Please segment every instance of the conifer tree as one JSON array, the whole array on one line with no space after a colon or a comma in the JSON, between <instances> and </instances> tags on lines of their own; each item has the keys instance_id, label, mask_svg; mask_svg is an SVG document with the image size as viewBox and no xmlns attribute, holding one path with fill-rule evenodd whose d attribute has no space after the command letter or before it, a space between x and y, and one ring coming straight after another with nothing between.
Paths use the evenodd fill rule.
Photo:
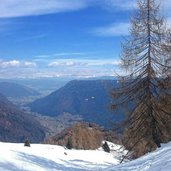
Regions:
<instances>
[{"instance_id":1,"label":"conifer tree","mask_svg":"<svg viewBox=\"0 0 171 171\"><path fill-rule=\"evenodd\" d=\"M110 149L107 142L105 140L105 142L102 146L103 150L106 152L110 153Z\"/></svg>"},{"instance_id":2,"label":"conifer tree","mask_svg":"<svg viewBox=\"0 0 171 171\"><path fill-rule=\"evenodd\" d=\"M113 109L123 104L129 104L128 112L126 113L124 125L124 144L128 150L132 152L133 157L137 157L160 146L161 142L167 142L171 137L171 112L170 108L171 104L167 99L169 99L171 90L171 82L169 78L169 71L170 65L167 61L171 58L171 54L168 49L171 49L171 47L168 41L168 32L164 19L160 15L160 6L153 0L137 0L138 7L135 14L131 20L130 36L123 43L121 56L122 66L127 72L127 76L120 78L120 86L114 90L112 94L114 99Z\"/></svg>"},{"instance_id":3,"label":"conifer tree","mask_svg":"<svg viewBox=\"0 0 171 171\"><path fill-rule=\"evenodd\" d=\"M24 143L24 146L29 147L30 147L30 142L28 138L27 138Z\"/></svg>"},{"instance_id":4,"label":"conifer tree","mask_svg":"<svg viewBox=\"0 0 171 171\"><path fill-rule=\"evenodd\" d=\"M73 147L71 138L68 138L68 143L67 141L66 148L68 149L72 149Z\"/></svg>"}]
</instances>

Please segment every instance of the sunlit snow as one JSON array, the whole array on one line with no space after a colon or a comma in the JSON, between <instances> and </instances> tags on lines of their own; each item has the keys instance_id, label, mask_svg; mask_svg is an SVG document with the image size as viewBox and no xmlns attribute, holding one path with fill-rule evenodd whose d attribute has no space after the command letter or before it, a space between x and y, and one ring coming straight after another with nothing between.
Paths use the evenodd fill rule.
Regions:
<instances>
[{"instance_id":1,"label":"sunlit snow","mask_svg":"<svg viewBox=\"0 0 171 171\"><path fill-rule=\"evenodd\" d=\"M159 149L140 158L136 160L122 164L119 164L119 159L123 153L120 145L109 144L112 149L112 153L105 153L102 149L94 150L69 150L63 147L59 146L38 144L31 144L31 147L26 147L22 144L8 143L0 143L0 171L61 171L86 171L90 170L113 171L171 171L171 143L165 144Z\"/></svg>"}]
</instances>

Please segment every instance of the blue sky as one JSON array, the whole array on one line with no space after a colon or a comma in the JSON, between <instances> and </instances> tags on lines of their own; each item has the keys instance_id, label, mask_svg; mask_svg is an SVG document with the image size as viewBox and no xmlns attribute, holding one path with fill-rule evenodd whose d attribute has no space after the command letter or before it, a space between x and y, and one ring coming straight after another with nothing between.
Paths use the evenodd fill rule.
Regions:
<instances>
[{"instance_id":1,"label":"blue sky","mask_svg":"<svg viewBox=\"0 0 171 171\"><path fill-rule=\"evenodd\" d=\"M123 37L129 35L129 19L135 8L135 0L1 0L0 3L0 78L28 78L51 77L55 77L72 76L76 77L109 76L114 75L118 72L123 72L118 69L120 49L120 44L123 39ZM161 12L167 19L169 24L171 21L171 5L170 0L164 0L161 5Z\"/></svg>"}]
</instances>

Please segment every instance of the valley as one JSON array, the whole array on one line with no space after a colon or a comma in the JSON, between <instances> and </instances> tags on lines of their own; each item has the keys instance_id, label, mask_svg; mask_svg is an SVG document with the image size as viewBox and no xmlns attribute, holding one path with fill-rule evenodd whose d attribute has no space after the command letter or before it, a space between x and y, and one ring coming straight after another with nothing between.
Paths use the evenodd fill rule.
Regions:
<instances>
[{"instance_id":1,"label":"valley","mask_svg":"<svg viewBox=\"0 0 171 171\"><path fill-rule=\"evenodd\" d=\"M0 82L0 86L5 84L7 86L2 86L4 90L3 92L8 92L7 96L8 100L17 106L24 114L33 119L41 125L44 130L46 138L57 134L69 127L78 122L86 122L95 123L100 125L106 129L109 129L113 123L119 121L122 117L121 115L117 116L110 111L110 107L111 99L109 95L111 90L113 86L116 86L116 81L112 80L104 79L105 80L97 79L88 79L84 80L77 80L69 81L63 86L60 84L54 88L57 83L54 79L53 84L48 83L48 80L40 81L38 85L38 80L34 81L33 79L28 85L22 85L18 83L8 82ZM25 80L24 82L28 83L29 80ZM30 95L28 90L32 90ZM51 93L46 95L46 93L52 91ZM41 84L43 85L39 92ZM10 91L7 90L10 86ZM62 87L58 88L58 86L62 86ZM36 106L36 111L34 107L34 106ZM61 82L60 80L57 82ZM34 85L34 89L32 88Z\"/></svg>"}]
</instances>

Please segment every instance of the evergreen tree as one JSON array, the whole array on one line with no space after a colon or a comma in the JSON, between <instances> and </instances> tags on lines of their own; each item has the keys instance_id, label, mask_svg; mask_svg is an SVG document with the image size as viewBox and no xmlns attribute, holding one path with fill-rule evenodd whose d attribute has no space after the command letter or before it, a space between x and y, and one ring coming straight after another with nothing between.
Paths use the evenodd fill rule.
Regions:
<instances>
[{"instance_id":1,"label":"evergreen tree","mask_svg":"<svg viewBox=\"0 0 171 171\"><path fill-rule=\"evenodd\" d=\"M171 97L169 93L171 92L171 82L169 78L169 73L168 71L170 67L167 61L171 58L171 54L168 49L171 49L171 45L165 41L168 41L166 25L163 19L160 15L159 8L160 6L156 4L155 0L137 0L138 9L133 17L132 16L131 22L130 37L122 43L122 52L121 56L122 66L127 71L128 75L120 79L121 85L113 91L113 96L114 100L113 109L124 104L129 104L129 109L125 117L124 128L124 140L123 142L127 149L131 152L133 157L137 157L160 146L161 142L167 142L171 137L171 114L170 109L171 103L167 100Z\"/></svg>"},{"instance_id":2,"label":"evergreen tree","mask_svg":"<svg viewBox=\"0 0 171 171\"><path fill-rule=\"evenodd\" d=\"M24 143L24 146L29 147L30 147L30 142L28 138L27 138Z\"/></svg>"},{"instance_id":3,"label":"evergreen tree","mask_svg":"<svg viewBox=\"0 0 171 171\"><path fill-rule=\"evenodd\" d=\"M105 142L102 146L103 150L106 152L110 153L110 149L106 141Z\"/></svg>"},{"instance_id":4,"label":"evergreen tree","mask_svg":"<svg viewBox=\"0 0 171 171\"><path fill-rule=\"evenodd\" d=\"M72 149L73 147L71 138L68 138L68 143L67 141L66 148L68 149Z\"/></svg>"}]
</instances>

